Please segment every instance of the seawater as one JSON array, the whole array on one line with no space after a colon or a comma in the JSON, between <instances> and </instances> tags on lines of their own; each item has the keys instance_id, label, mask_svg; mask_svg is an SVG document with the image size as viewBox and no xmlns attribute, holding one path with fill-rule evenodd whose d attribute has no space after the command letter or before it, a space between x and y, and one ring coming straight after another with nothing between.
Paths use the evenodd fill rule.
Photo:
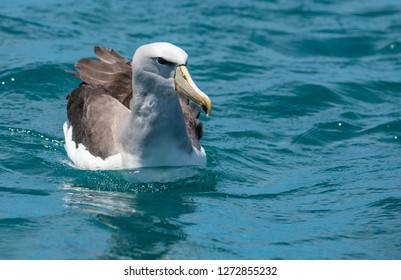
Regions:
<instances>
[{"instance_id":1,"label":"seawater","mask_svg":"<svg viewBox=\"0 0 401 280\"><path fill-rule=\"evenodd\" d=\"M2 3L0 16L0 259L401 259L401 3L397 0L371 1L149 1L17 1ZM189 55L189 69L197 85L212 98L214 109L210 118L202 116L206 131L202 143L208 155L207 168L161 168L124 171L82 171L71 167L65 152L62 125L66 118L66 96L80 81L64 72L72 69L76 60L82 57L93 57L93 45L112 47L129 59L140 45L155 41L168 41L185 49Z\"/></svg>"}]
</instances>

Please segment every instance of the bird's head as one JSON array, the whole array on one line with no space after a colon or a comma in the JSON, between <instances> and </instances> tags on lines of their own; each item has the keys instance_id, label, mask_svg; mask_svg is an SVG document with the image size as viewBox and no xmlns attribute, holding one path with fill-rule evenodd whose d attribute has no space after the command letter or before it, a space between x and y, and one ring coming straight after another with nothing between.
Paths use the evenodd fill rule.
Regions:
<instances>
[{"instance_id":1,"label":"bird's head","mask_svg":"<svg viewBox=\"0 0 401 280\"><path fill-rule=\"evenodd\" d=\"M172 96L177 93L181 94L201 106L208 116L211 113L212 107L210 98L197 87L193 81L186 66L188 57L186 52L173 44L160 42L144 45L137 49L134 55L132 63L134 80L137 86L148 87L153 87L149 91L155 92L169 96Z\"/></svg>"}]
</instances>

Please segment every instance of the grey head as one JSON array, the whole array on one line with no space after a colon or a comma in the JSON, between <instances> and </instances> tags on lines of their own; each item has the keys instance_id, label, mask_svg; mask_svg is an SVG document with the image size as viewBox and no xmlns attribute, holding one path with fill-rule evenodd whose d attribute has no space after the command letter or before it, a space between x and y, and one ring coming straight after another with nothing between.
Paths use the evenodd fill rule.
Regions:
<instances>
[{"instance_id":1,"label":"grey head","mask_svg":"<svg viewBox=\"0 0 401 280\"><path fill-rule=\"evenodd\" d=\"M186 65L188 56L186 52L173 44L160 42L161 43L155 43L144 45L138 48L133 57L132 65L133 67L133 89L136 91L135 94L140 94L173 95L175 91L174 78L177 65Z\"/></svg>"},{"instance_id":2,"label":"grey head","mask_svg":"<svg viewBox=\"0 0 401 280\"><path fill-rule=\"evenodd\" d=\"M138 48L133 57L132 64L133 99L144 97L148 95L164 99L167 97L173 97L178 93L193 101L204 108L208 115L211 111L211 101L194 83L186 67L188 56L186 52L173 44L162 42L146 44Z\"/></svg>"}]
</instances>

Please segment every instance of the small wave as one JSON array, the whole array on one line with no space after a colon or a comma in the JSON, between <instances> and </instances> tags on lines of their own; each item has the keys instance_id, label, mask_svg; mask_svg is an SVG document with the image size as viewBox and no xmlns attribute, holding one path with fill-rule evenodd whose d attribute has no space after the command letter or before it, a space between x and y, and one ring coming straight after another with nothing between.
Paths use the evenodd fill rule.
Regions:
<instances>
[{"instance_id":1,"label":"small wave","mask_svg":"<svg viewBox=\"0 0 401 280\"><path fill-rule=\"evenodd\" d=\"M342 141L350 139L359 135L358 133L361 129L360 127L352 125L348 123L339 121L340 122L335 122L321 123L315 124L314 127L299 135L295 136L292 142L293 144L302 145L322 146L339 141Z\"/></svg>"}]
</instances>

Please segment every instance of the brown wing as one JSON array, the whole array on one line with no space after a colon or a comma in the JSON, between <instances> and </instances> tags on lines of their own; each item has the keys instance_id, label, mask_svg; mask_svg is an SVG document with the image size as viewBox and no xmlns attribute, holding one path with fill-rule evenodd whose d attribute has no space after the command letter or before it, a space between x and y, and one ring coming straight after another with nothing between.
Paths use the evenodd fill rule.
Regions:
<instances>
[{"instance_id":1,"label":"brown wing","mask_svg":"<svg viewBox=\"0 0 401 280\"><path fill-rule=\"evenodd\" d=\"M199 119L202 110L200 106L192 102L188 102L188 99L180 95L179 94L179 98L183 113L184 119L186 124L187 132L191 140L193 146L200 150L200 140L203 135L203 123Z\"/></svg>"},{"instance_id":2,"label":"brown wing","mask_svg":"<svg viewBox=\"0 0 401 280\"><path fill-rule=\"evenodd\" d=\"M89 151L92 155L100 157L104 159L107 157L118 153L118 146L116 140L117 136L117 132L120 126L129 116L129 109L125 107L118 101L114 98L104 89L100 87L96 87L83 83L78 88L74 89L68 97L67 111L68 113L68 119L73 128L72 140L77 144L82 143Z\"/></svg>"},{"instance_id":3,"label":"brown wing","mask_svg":"<svg viewBox=\"0 0 401 280\"><path fill-rule=\"evenodd\" d=\"M98 59L98 60L87 58L80 59L75 65L78 73L68 72L79 78L86 83L95 86L100 87L106 90L106 94L110 95L119 101L128 108L130 108L130 102L132 98L132 69L130 61L123 57L113 50L107 48L95 46L94 51Z\"/></svg>"},{"instance_id":4,"label":"brown wing","mask_svg":"<svg viewBox=\"0 0 401 280\"><path fill-rule=\"evenodd\" d=\"M72 138L77 144L82 143L94 155L104 158L116 153L115 138L115 121L117 114L121 118L125 118L128 111L119 108L119 103L129 109L132 96L132 67L130 61L123 57L113 50L102 47L95 47L94 51L97 57L97 60L86 58L80 59L75 65L78 73L67 71L71 74L79 78L83 81L79 87L75 89L67 96L68 102L67 108L68 114L68 119L73 128L73 133ZM179 97L188 133L193 146L199 149L200 145L199 141L203 134L203 123L199 121L199 116L201 112L201 108L197 105L193 103L189 103L187 98L180 96Z\"/></svg>"}]
</instances>

